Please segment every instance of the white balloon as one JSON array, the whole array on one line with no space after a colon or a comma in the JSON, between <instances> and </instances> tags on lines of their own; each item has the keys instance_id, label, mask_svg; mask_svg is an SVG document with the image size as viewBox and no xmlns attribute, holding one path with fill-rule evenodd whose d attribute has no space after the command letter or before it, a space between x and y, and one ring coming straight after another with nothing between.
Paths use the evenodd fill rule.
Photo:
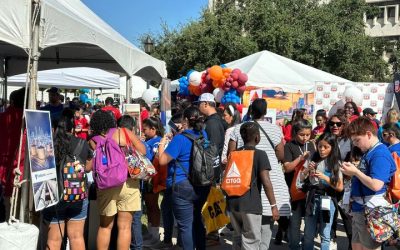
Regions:
<instances>
[{"instance_id":1,"label":"white balloon","mask_svg":"<svg viewBox=\"0 0 400 250\"><path fill-rule=\"evenodd\" d=\"M148 105L152 105L154 103L159 101L160 100L159 93L157 89L147 89L143 92L142 97L142 98Z\"/></svg>"},{"instance_id":2,"label":"white balloon","mask_svg":"<svg viewBox=\"0 0 400 250\"><path fill-rule=\"evenodd\" d=\"M220 103L222 98L224 95L224 91L220 88L216 88L215 90L214 88L213 94L215 98L215 101L219 103Z\"/></svg>"},{"instance_id":3,"label":"white balloon","mask_svg":"<svg viewBox=\"0 0 400 250\"><path fill-rule=\"evenodd\" d=\"M194 86L199 86L201 83L201 78L202 74L201 73L197 71L194 71L190 74L189 79L189 83Z\"/></svg>"}]
</instances>

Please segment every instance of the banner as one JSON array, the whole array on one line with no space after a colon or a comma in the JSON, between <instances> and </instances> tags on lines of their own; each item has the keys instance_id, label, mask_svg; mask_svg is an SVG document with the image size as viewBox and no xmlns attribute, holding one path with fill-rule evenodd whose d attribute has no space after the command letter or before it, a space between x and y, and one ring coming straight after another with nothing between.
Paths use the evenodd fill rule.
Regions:
<instances>
[{"instance_id":1,"label":"banner","mask_svg":"<svg viewBox=\"0 0 400 250\"><path fill-rule=\"evenodd\" d=\"M161 115L161 120L164 127L165 129L166 127L166 132L169 133L171 129L167 125L172 116L171 111L171 81L168 79L163 79L162 82L160 103Z\"/></svg>"},{"instance_id":2,"label":"banner","mask_svg":"<svg viewBox=\"0 0 400 250\"><path fill-rule=\"evenodd\" d=\"M394 93L398 107L400 107L400 73L398 72L394 74L394 89L393 87Z\"/></svg>"},{"instance_id":3,"label":"banner","mask_svg":"<svg viewBox=\"0 0 400 250\"><path fill-rule=\"evenodd\" d=\"M285 92L280 88L260 88L258 89L248 90L244 92L243 97L243 106L248 107L254 100L258 98L264 98L267 102L267 108L276 110L276 117L281 118L285 118L290 119L292 115L294 109L303 108L307 110L308 114L312 114L313 110L314 98L314 93L303 94L299 92L295 93L291 93Z\"/></svg>"},{"instance_id":4,"label":"banner","mask_svg":"<svg viewBox=\"0 0 400 250\"><path fill-rule=\"evenodd\" d=\"M35 210L38 211L51 206L57 204L59 200L57 177L57 173L55 159L53 143L51 123L50 122L50 115L49 111L25 110L27 133L27 138L29 153L28 152L29 159L34 200Z\"/></svg>"},{"instance_id":5,"label":"banner","mask_svg":"<svg viewBox=\"0 0 400 250\"><path fill-rule=\"evenodd\" d=\"M315 118L316 112L317 110L322 109L329 111L334 104L340 100L344 100L343 94L347 86L354 86L360 89L363 93L363 97L361 109L367 108L371 108L378 113L376 119L380 120L382 116L386 115L387 110L392 107L393 97L393 84L387 83L361 83L363 82L355 83L345 83L323 82L317 82L315 88L314 109L313 118Z\"/></svg>"}]
</instances>

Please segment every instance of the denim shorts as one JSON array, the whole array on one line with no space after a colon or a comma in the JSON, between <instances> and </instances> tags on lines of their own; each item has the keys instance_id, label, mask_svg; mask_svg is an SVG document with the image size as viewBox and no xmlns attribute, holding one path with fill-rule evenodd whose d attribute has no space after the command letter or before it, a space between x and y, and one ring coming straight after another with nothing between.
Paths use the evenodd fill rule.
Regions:
<instances>
[{"instance_id":1,"label":"denim shorts","mask_svg":"<svg viewBox=\"0 0 400 250\"><path fill-rule=\"evenodd\" d=\"M42 211L43 219L51 224L64 223L69 220L72 221L76 221L85 220L87 216L88 210L88 199L86 198L85 200L77 202L70 202L60 201L57 205L53 206L47 208Z\"/></svg>"}]
</instances>

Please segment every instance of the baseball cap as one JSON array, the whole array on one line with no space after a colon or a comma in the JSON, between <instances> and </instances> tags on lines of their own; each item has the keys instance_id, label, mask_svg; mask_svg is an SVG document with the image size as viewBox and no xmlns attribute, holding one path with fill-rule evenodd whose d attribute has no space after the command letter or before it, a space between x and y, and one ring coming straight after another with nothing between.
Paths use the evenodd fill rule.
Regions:
<instances>
[{"instance_id":1,"label":"baseball cap","mask_svg":"<svg viewBox=\"0 0 400 250\"><path fill-rule=\"evenodd\" d=\"M363 111L364 116L365 114L369 114L374 115L378 113L376 112L371 108L365 108Z\"/></svg>"},{"instance_id":2,"label":"baseball cap","mask_svg":"<svg viewBox=\"0 0 400 250\"><path fill-rule=\"evenodd\" d=\"M214 103L216 102L214 98L214 95L210 93L203 93L203 95L202 93L197 101L198 102L214 102Z\"/></svg>"},{"instance_id":3,"label":"baseball cap","mask_svg":"<svg viewBox=\"0 0 400 250\"><path fill-rule=\"evenodd\" d=\"M46 91L46 92L51 93L56 93L60 94L60 89L59 89L55 87L51 87L51 88Z\"/></svg>"}]
</instances>

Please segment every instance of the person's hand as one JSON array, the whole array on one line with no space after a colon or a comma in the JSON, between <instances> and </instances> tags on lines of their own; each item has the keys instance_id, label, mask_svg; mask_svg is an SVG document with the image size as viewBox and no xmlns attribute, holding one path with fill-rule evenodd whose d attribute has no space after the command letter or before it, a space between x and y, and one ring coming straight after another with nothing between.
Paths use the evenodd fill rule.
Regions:
<instances>
[{"instance_id":1,"label":"person's hand","mask_svg":"<svg viewBox=\"0 0 400 250\"><path fill-rule=\"evenodd\" d=\"M316 177L321 180L323 180L327 182L329 182L329 177L325 175L321 172L320 171L316 171L314 175Z\"/></svg>"},{"instance_id":2,"label":"person's hand","mask_svg":"<svg viewBox=\"0 0 400 250\"><path fill-rule=\"evenodd\" d=\"M304 152L300 157L301 162L302 161L308 159L309 155L310 155L310 151L308 151Z\"/></svg>"},{"instance_id":3,"label":"person's hand","mask_svg":"<svg viewBox=\"0 0 400 250\"><path fill-rule=\"evenodd\" d=\"M348 176L352 176L356 175L359 170L358 168L351 163L349 162L343 162L340 168L340 169L342 172L344 174Z\"/></svg>"},{"instance_id":4,"label":"person's hand","mask_svg":"<svg viewBox=\"0 0 400 250\"><path fill-rule=\"evenodd\" d=\"M223 164L227 164L228 161L226 157L224 160L223 159L221 163Z\"/></svg>"},{"instance_id":5,"label":"person's hand","mask_svg":"<svg viewBox=\"0 0 400 250\"><path fill-rule=\"evenodd\" d=\"M275 206L271 208L272 213L272 217L274 221L278 221L280 217L278 208L276 207L278 206Z\"/></svg>"}]
</instances>

